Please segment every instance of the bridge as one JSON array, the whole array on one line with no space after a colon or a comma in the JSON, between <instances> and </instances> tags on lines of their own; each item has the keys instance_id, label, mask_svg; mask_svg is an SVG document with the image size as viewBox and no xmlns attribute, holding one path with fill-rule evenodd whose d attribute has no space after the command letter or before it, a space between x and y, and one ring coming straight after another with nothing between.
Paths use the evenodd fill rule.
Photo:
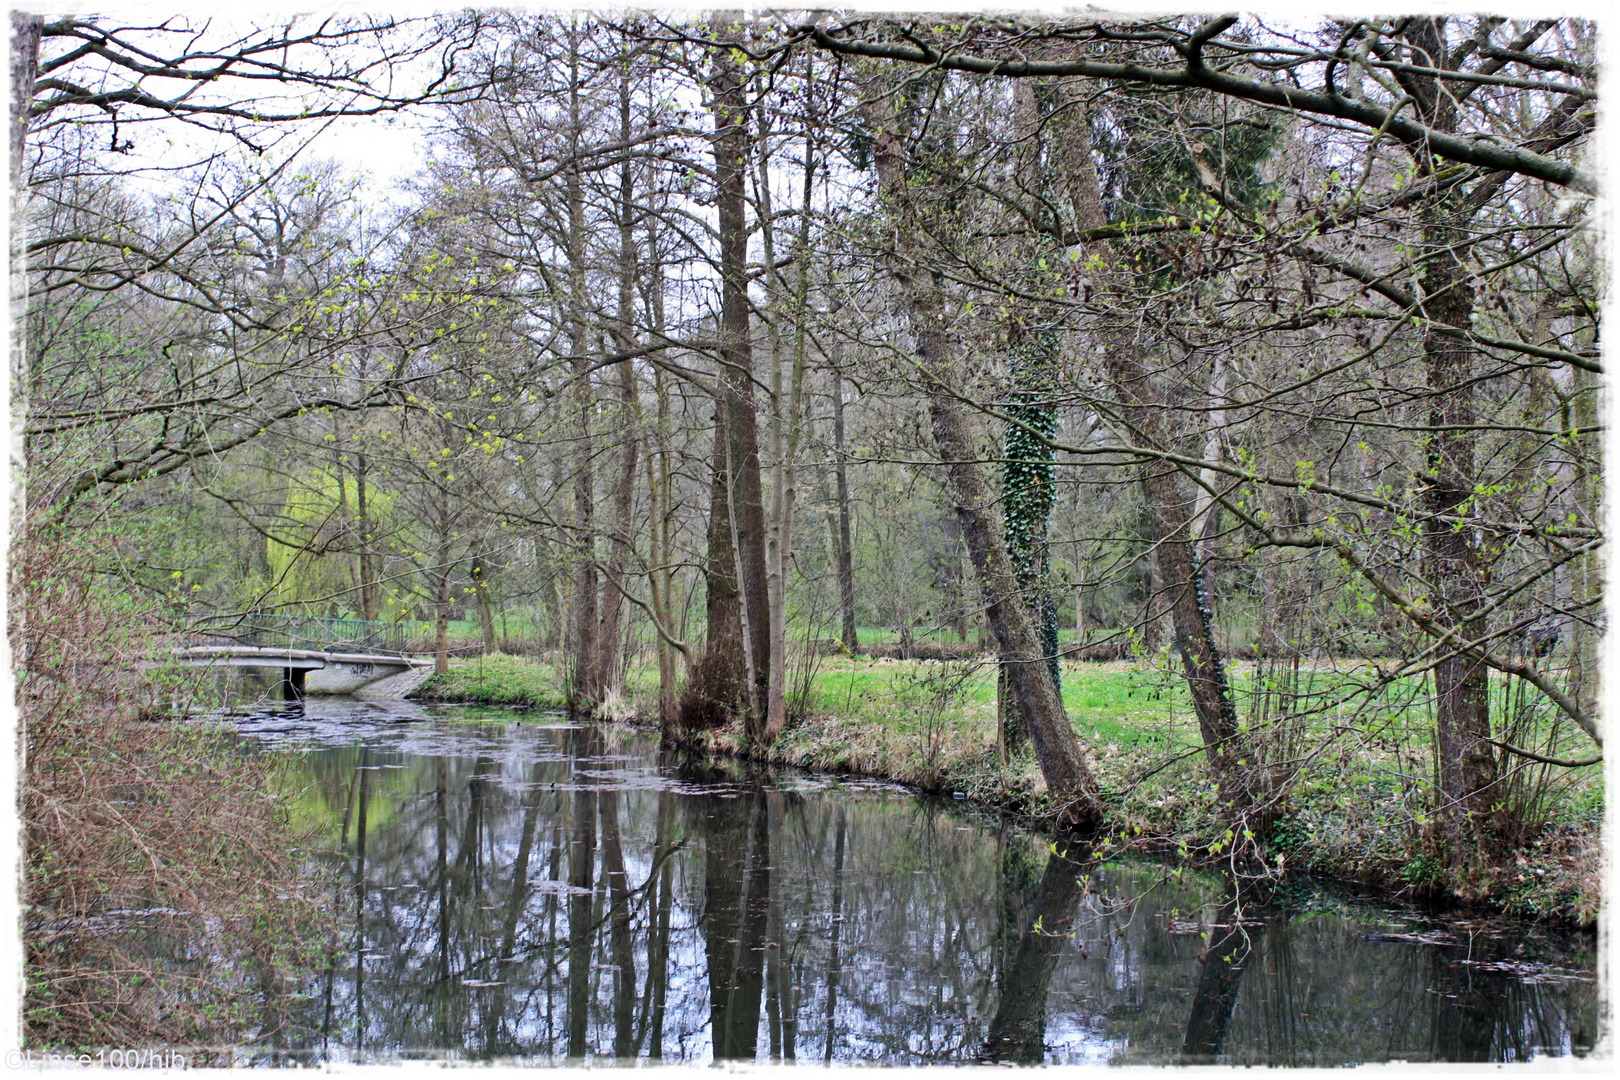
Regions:
<instances>
[{"instance_id":1,"label":"bridge","mask_svg":"<svg viewBox=\"0 0 1620 1080\"><path fill-rule=\"evenodd\" d=\"M175 655L186 664L280 670L283 676L278 689L285 700L300 700L307 694L353 694L383 679L431 666L431 661L411 658L407 653L409 639L403 624L264 613L212 613L189 618L179 629L186 644L176 648Z\"/></svg>"}]
</instances>

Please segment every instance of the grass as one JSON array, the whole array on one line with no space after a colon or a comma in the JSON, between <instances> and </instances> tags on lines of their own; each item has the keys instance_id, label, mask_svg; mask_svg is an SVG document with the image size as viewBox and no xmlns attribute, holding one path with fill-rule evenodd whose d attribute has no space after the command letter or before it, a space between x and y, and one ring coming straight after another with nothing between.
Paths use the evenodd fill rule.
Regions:
<instances>
[{"instance_id":1,"label":"grass","mask_svg":"<svg viewBox=\"0 0 1620 1080\"><path fill-rule=\"evenodd\" d=\"M565 707L567 703L559 670L556 665L531 659L496 654L452 663L449 672L434 675L420 684L410 696L415 699L510 707L524 709Z\"/></svg>"},{"instance_id":2,"label":"grass","mask_svg":"<svg viewBox=\"0 0 1620 1080\"><path fill-rule=\"evenodd\" d=\"M945 713L950 721L980 730L993 742L996 710L996 680L993 666L979 661L945 662L855 659L836 657L822 660L802 709L810 715L833 714L847 719L915 732L928 726L931 711ZM1178 710L1185 712L1186 692L1184 684L1130 662L1064 664L1063 695L1065 706L1077 731L1095 743L1114 741L1123 745L1161 741Z\"/></svg>"}]
</instances>

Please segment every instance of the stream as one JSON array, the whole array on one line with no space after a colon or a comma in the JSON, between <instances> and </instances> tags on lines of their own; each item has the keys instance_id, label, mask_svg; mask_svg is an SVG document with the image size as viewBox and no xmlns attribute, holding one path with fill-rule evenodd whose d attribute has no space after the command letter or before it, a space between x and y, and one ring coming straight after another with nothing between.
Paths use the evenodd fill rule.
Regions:
<instances>
[{"instance_id":1,"label":"stream","mask_svg":"<svg viewBox=\"0 0 1620 1080\"><path fill-rule=\"evenodd\" d=\"M1392 1061L1506 1062L1587 1052L1599 1031L1594 937L1501 917L1446 917L1292 876L1268 895L1238 894L1228 880L1144 858L1078 863L1049 839L997 815L881 782L703 761L660 747L657 734L624 725L570 724L559 716L316 698L239 710L230 721L251 747L285 754L299 783L293 823L316 831L330 849L343 925L324 970L266 1051L302 1062L657 1060L694 1063L723 1059L902 1064L983 1062L1323 1066Z\"/></svg>"}]
</instances>

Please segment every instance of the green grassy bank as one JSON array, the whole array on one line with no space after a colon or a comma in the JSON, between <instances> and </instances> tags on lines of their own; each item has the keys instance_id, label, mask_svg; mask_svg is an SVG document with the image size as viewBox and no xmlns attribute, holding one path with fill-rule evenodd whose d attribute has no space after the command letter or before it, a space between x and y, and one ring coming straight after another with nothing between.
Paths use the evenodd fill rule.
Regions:
<instances>
[{"instance_id":1,"label":"green grassy bank","mask_svg":"<svg viewBox=\"0 0 1620 1080\"><path fill-rule=\"evenodd\" d=\"M1233 666L1233 684L1260 753L1298 770L1265 836L1256 838L1273 872L1300 869L1415 894L1452 896L1524 914L1591 924L1601 904L1603 791L1601 769L1540 768L1533 776L1511 764L1501 799L1530 823L1512 855L1459 872L1446 870L1437 858L1422 780L1432 774L1431 724L1420 685L1409 680L1376 687L1370 672L1347 665L1283 672L1246 663ZM796 717L766 756L771 763L880 777L1040 819L1049 804L1040 770L1027 748L1003 761L997 747L997 707L993 666L980 661L906 661L821 656L789 682ZM1090 747L1112 809L1108 847L1178 851L1195 858L1214 858L1230 848L1182 680L1162 667L1126 662L1065 664L1062 695L1075 729ZM422 685L412 698L526 708L563 707L560 665L521 658L493 656L460 662ZM610 703L610 716L655 721L657 672L632 666L623 701ZM747 755L740 728L700 733L691 740L714 754ZM1522 735L1533 735L1537 713L1520 718ZM1512 716L1512 702L1504 695L1499 715Z\"/></svg>"}]
</instances>

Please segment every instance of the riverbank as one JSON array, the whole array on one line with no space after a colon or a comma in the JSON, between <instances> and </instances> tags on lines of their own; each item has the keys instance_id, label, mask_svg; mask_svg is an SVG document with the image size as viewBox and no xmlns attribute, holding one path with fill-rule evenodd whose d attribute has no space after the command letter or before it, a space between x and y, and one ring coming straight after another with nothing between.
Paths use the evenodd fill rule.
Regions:
<instances>
[{"instance_id":1,"label":"riverbank","mask_svg":"<svg viewBox=\"0 0 1620 1080\"><path fill-rule=\"evenodd\" d=\"M1313 751L1260 844L1273 873L1296 869L1407 894L1480 904L1523 915L1592 926L1601 907L1603 778L1576 770L1544 770L1533 790L1522 772L1503 798L1519 797L1540 822L1509 861L1450 872L1438 862L1413 775L1424 775L1429 751L1422 717L1398 724L1381 712L1376 722L1348 723L1343 715L1271 727L1266 750L1282 759ZM762 758L772 764L865 775L968 800L1040 822L1052 809L1040 771L1028 749L1003 762L998 749L994 670L980 660L932 661L823 657L799 679L799 716ZM1122 662L1065 664L1062 696L1076 730L1092 749L1097 775L1114 809L1104 843L1112 849L1155 850L1207 858L1228 844L1181 679L1150 665ZM424 683L412 699L526 708L560 708L566 705L557 665L493 655L463 662ZM656 717L656 674L632 667L624 698L605 710L615 719ZM755 758L737 727L687 735L682 741L712 754ZM1357 677L1355 670L1324 669L1311 676L1321 684L1347 685ZM1253 664L1237 664L1232 674L1238 686L1256 678Z\"/></svg>"}]
</instances>

